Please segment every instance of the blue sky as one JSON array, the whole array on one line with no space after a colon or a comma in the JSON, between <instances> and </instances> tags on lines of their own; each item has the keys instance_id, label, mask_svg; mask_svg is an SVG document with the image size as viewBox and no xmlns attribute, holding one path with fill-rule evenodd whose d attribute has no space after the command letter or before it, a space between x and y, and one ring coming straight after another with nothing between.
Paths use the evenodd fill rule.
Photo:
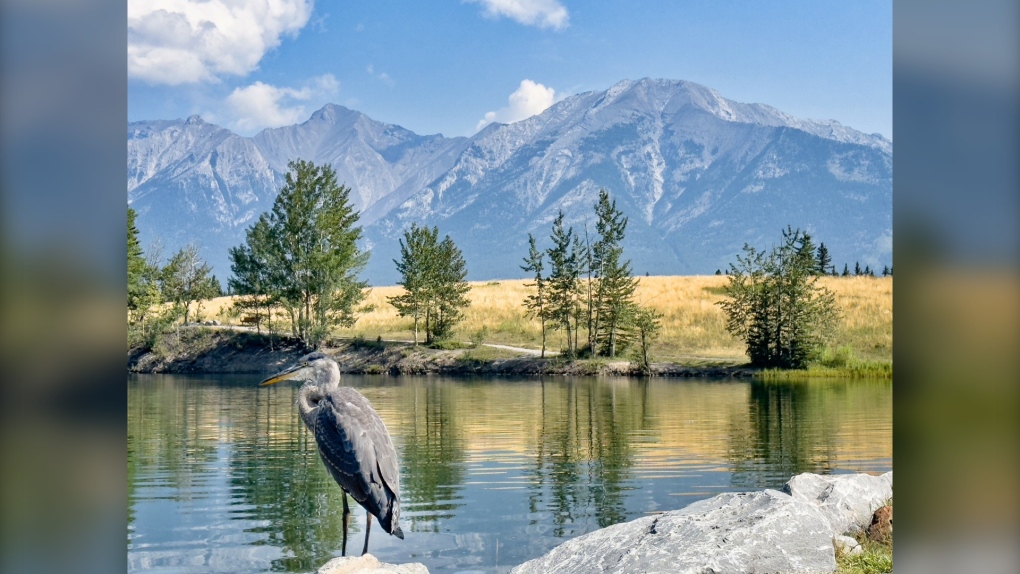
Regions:
<instances>
[{"instance_id":1,"label":"blue sky","mask_svg":"<svg viewBox=\"0 0 1020 574\"><path fill-rule=\"evenodd\" d=\"M701 83L736 101L768 104L799 117L835 120L862 131L892 137L892 0L861 0L856 2L679 0L463 0L341 2L325 0L128 0L129 120L182 118L194 114L248 136L266 128L301 122L327 102L338 103L421 134L471 135L488 121L516 122L571 94L605 89L621 80L646 77L680 79Z\"/></svg>"}]
</instances>

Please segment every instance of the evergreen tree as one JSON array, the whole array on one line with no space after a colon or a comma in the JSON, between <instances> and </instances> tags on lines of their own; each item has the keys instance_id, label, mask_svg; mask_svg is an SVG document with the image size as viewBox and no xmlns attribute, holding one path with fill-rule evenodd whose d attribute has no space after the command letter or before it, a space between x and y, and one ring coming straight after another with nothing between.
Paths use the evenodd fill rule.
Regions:
<instances>
[{"instance_id":1,"label":"evergreen tree","mask_svg":"<svg viewBox=\"0 0 1020 574\"><path fill-rule=\"evenodd\" d=\"M722 271L719 269L718 268L715 272L715 275L719 276L722 275Z\"/></svg>"},{"instance_id":2,"label":"evergreen tree","mask_svg":"<svg viewBox=\"0 0 1020 574\"><path fill-rule=\"evenodd\" d=\"M550 273L547 280L548 289L549 319L555 328L565 331L567 338L567 354L572 357L577 354L577 319L581 309L579 298L581 290L579 277L580 271L577 249L577 242L574 237L572 228L568 229L564 228L564 215L561 210L554 221L551 235L552 245L546 252L550 262Z\"/></svg>"},{"instance_id":3,"label":"evergreen tree","mask_svg":"<svg viewBox=\"0 0 1020 574\"><path fill-rule=\"evenodd\" d=\"M435 288L434 315L426 315L427 334L430 327L433 339L445 339L452 335L452 327L463 318L462 310L470 304L465 295L471 290L466 281L467 269L461 250L457 247L448 234L439 244L434 266L430 269L429 278Z\"/></svg>"},{"instance_id":4,"label":"evergreen tree","mask_svg":"<svg viewBox=\"0 0 1020 574\"><path fill-rule=\"evenodd\" d=\"M539 319L541 324L542 344L541 355L544 359L546 348L546 318L548 314L547 310L546 279L542 274L544 270L544 253L538 249L534 238L529 232L529 254L524 259L524 263L521 267L523 271L534 273L534 283L526 284L527 287L535 287L537 291L526 298L524 304L530 316Z\"/></svg>"},{"instance_id":5,"label":"evergreen tree","mask_svg":"<svg viewBox=\"0 0 1020 574\"><path fill-rule=\"evenodd\" d=\"M727 330L744 340L753 365L765 367L805 368L809 357L820 344L824 336L831 328L837 316L834 295L826 289L817 286L815 257L808 257L804 249L804 236L800 231L788 228L783 234L783 242L770 252L759 251L748 245L744 246L744 256L738 256L729 273L728 299L719 303L727 315Z\"/></svg>"},{"instance_id":6,"label":"evergreen tree","mask_svg":"<svg viewBox=\"0 0 1020 574\"><path fill-rule=\"evenodd\" d=\"M817 252L817 274L822 275L828 274L831 266L831 257L827 248L824 243L820 243Z\"/></svg>"},{"instance_id":7,"label":"evergreen tree","mask_svg":"<svg viewBox=\"0 0 1020 574\"><path fill-rule=\"evenodd\" d=\"M401 258L394 261L402 277L398 284L404 288L404 294L388 298L400 316L412 317L414 321L415 344L417 344L419 325L424 326L426 343L431 344L450 335L453 327L462 317L462 309L469 305L466 295L470 288L466 281L466 264L460 251L448 235L440 242L438 227L423 227L413 223L400 242Z\"/></svg>"},{"instance_id":8,"label":"evergreen tree","mask_svg":"<svg viewBox=\"0 0 1020 574\"><path fill-rule=\"evenodd\" d=\"M859 276L862 274L862 270L859 264L859 262L855 262L855 266L854 273L855 276Z\"/></svg>"},{"instance_id":9,"label":"evergreen tree","mask_svg":"<svg viewBox=\"0 0 1020 574\"><path fill-rule=\"evenodd\" d=\"M865 276L873 276L873 273L869 265L866 265L864 270L863 273Z\"/></svg>"},{"instance_id":10,"label":"evergreen tree","mask_svg":"<svg viewBox=\"0 0 1020 574\"><path fill-rule=\"evenodd\" d=\"M129 334L132 341L136 341L135 337L139 334L145 338L149 333L146 319L159 314L159 305L162 299L159 283L158 255L152 264L146 259L138 238L139 233L136 224L136 213L130 206L127 210L127 301Z\"/></svg>"},{"instance_id":11,"label":"evergreen tree","mask_svg":"<svg viewBox=\"0 0 1020 574\"><path fill-rule=\"evenodd\" d=\"M845 277L849 276L850 275L849 271L848 264L845 263L843 273L842 271L842 276Z\"/></svg>"},{"instance_id":12,"label":"evergreen tree","mask_svg":"<svg viewBox=\"0 0 1020 574\"><path fill-rule=\"evenodd\" d=\"M136 226L136 212L128 206L127 213L127 309L132 310L137 310L139 299L144 296L146 288L144 281L144 277L146 269L146 263L138 237L138 230Z\"/></svg>"},{"instance_id":13,"label":"evergreen tree","mask_svg":"<svg viewBox=\"0 0 1020 574\"><path fill-rule=\"evenodd\" d=\"M615 200L610 201L607 190L601 190L595 209L597 218L596 227L598 238L592 249L592 259L596 272L597 281L596 296L594 308L597 315L594 334L591 338L594 344L593 349L612 357L616 355L620 330L626 325L626 320L634 305L633 296L637 286L637 280L632 276L630 260L623 260L623 249L621 244L624 238L628 219L616 206Z\"/></svg>"}]
</instances>

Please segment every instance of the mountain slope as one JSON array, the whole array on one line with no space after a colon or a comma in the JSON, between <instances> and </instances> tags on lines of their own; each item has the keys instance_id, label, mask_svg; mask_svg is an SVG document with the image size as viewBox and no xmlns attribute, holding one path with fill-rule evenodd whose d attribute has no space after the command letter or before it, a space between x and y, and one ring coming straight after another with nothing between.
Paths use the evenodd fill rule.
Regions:
<instances>
[{"instance_id":1,"label":"mountain slope","mask_svg":"<svg viewBox=\"0 0 1020 574\"><path fill-rule=\"evenodd\" d=\"M290 159L300 158L334 165L360 211L371 256L367 277L373 284L392 284L397 278L393 265L402 231L413 221L439 226L441 233L451 235L464 252L471 280L519 276L529 232L545 244L552 220L561 209L578 231L594 229L593 205L601 187L608 190L630 219L625 249L638 274L710 273L725 268L745 242L766 248L787 224L804 228L829 247L835 264L858 261L878 268L891 262L892 143L880 136L864 134L835 122L798 119L769 106L734 102L705 87L691 82L647 79L621 82L609 89L570 96L536 116L508 125L492 124L470 138L425 137L339 106L327 105L302 124L264 131L253 138L244 138L194 117L184 121L129 124L129 200L138 211L143 243L161 236L169 253L189 239L199 240L219 276L227 277L226 249L243 241L244 228L273 202Z\"/></svg>"},{"instance_id":2,"label":"mountain slope","mask_svg":"<svg viewBox=\"0 0 1020 574\"><path fill-rule=\"evenodd\" d=\"M704 86L680 81L645 80L620 83L604 92L592 92L567 98L539 115L513 124L494 126L476 135L453 167L368 230L376 251L371 275L389 283L396 277L386 269L399 231L414 220L435 224L461 244L474 278L519 276L518 261L525 251L527 233L545 240L552 220L561 209L575 227L593 229L592 208L600 188L607 188L630 219L626 248L638 274L709 273L725 268L746 241L759 247L776 239L787 224L807 229L828 246L836 262L860 260L875 266L891 263L891 144L879 136L865 135L835 123L798 120L767 106L731 102ZM511 252L518 258L491 256Z\"/></svg>"},{"instance_id":3,"label":"mountain slope","mask_svg":"<svg viewBox=\"0 0 1020 574\"><path fill-rule=\"evenodd\" d=\"M397 126L377 122L360 113L335 105L327 105L302 124L264 131L249 139L193 116L186 120L137 122L128 125L128 200L138 213L143 246L158 238L167 256L189 241L195 241L221 278L229 275L228 248L243 241L245 228L271 206L284 181L288 162L296 158L334 166L340 181L352 188L351 201L363 214L362 223L367 225L370 207L399 189L417 188L450 168L467 138L446 138L440 135L421 136Z\"/></svg>"}]
</instances>

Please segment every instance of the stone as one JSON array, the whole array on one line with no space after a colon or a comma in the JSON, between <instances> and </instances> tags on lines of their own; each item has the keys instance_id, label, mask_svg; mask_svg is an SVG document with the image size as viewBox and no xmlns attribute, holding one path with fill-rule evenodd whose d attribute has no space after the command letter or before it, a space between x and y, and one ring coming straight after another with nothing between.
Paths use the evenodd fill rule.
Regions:
<instances>
[{"instance_id":1,"label":"stone","mask_svg":"<svg viewBox=\"0 0 1020 574\"><path fill-rule=\"evenodd\" d=\"M376 557L370 554L366 554L358 557L338 557L331 560L317 570L316 574L429 574L428 570L422 563L410 563L397 565L380 562Z\"/></svg>"},{"instance_id":2,"label":"stone","mask_svg":"<svg viewBox=\"0 0 1020 574\"><path fill-rule=\"evenodd\" d=\"M833 572L836 568L833 543L828 522L816 506L778 491L769 489L761 492L726 493L692 504L682 509L637 519L598 530L568 541L543 556L520 565L512 570L512 574L630 573L634 572L671 574L809 573Z\"/></svg>"},{"instance_id":3,"label":"stone","mask_svg":"<svg viewBox=\"0 0 1020 574\"><path fill-rule=\"evenodd\" d=\"M835 549L842 552L843 554L850 555L860 554L863 550L859 542L854 538L844 535L841 535L834 537L833 542Z\"/></svg>"},{"instance_id":4,"label":"stone","mask_svg":"<svg viewBox=\"0 0 1020 574\"><path fill-rule=\"evenodd\" d=\"M892 534L893 524L893 508L887 505L881 507L875 511L870 525L867 530L867 534L868 538L876 542L883 543L888 541Z\"/></svg>"},{"instance_id":5,"label":"stone","mask_svg":"<svg viewBox=\"0 0 1020 574\"><path fill-rule=\"evenodd\" d=\"M792 477L782 490L796 499L816 505L829 523L832 537L863 532L870 524L874 512L892 498L892 471L879 476L863 474L823 475L805 473Z\"/></svg>"}]
</instances>

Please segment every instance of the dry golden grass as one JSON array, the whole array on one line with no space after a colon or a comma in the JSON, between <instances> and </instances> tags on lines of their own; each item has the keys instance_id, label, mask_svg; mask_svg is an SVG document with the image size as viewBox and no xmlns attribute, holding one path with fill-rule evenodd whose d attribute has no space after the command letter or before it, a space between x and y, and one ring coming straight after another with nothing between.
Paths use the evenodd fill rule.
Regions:
<instances>
[{"instance_id":1,"label":"dry golden grass","mask_svg":"<svg viewBox=\"0 0 1020 574\"><path fill-rule=\"evenodd\" d=\"M726 332L724 315L717 303L724 298L725 276L670 276L666 277L640 277L635 301L663 314L661 336L651 351L655 360L694 363L730 363L747 361L743 345ZM857 359L892 363L892 278L850 277L824 277L818 283L834 292L842 318L831 343L832 347L849 347ZM464 319L455 330L455 337L468 342L484 329L484 341L537 348L541 345L541 329L538 321L525 316L522 301L530 292L525 280L503 280L488 282L473 282L468 296L471 302ZM335 335L342 338L360 336L372 341L377 338L410 340L413 336L411 320L397 315L387 298L402 293L399 286L371 288L355 327L336 330ZM240 324L240 317L231 311L232 297L220 297L203 303L202 318L214 318L229 324ZM565 345L562 333L549 331L547 347L556 351ZM286 329L286 317L273 318Z\"/></svg>"}]
</instances>

